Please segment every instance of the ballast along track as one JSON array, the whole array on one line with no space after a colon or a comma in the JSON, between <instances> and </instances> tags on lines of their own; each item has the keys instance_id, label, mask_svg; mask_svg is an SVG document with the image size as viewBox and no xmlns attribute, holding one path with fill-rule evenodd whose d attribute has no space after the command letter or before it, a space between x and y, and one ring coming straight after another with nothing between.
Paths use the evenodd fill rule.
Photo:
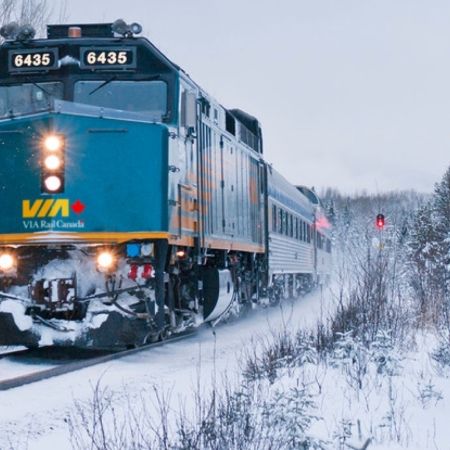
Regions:
<instances>
[{"instance_id":1,"label":"ballast along track","mask_svg":"<svg viewBox=\"0 0 450 450\"><path fill-rule=\"evenodd\" d=\"M0 391L8 390L61 375L67 374L73 372L96 365L119 359L128 356L150 349L160 347L166 344L175 342L186 339L193 336L197 333L198 328L196 331L190 331L178 334L161 341L136 348L87 359L85 360L72 362L60 365L34 373L23 375L0 381ZM25 355L30 352L27 350L16 351L8 354L0 355L0 357L8 357L20 355Z\"/></svg>"}]
</instances>

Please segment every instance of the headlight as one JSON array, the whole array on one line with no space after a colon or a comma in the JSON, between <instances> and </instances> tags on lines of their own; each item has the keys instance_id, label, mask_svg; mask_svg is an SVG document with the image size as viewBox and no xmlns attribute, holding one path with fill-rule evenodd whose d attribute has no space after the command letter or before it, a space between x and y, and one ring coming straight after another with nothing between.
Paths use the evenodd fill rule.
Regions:
<instances>
[{"instance_id":1,"label":"headlight","mask_svg":"<svg viewBox=\"0 0 450 450\"><path fill-rule=\"evenodd\" d=\"M184 259L186 256L186 252L183 250L179 249L178 251L177 249L176 255L178 259Z\"/></svg>"},{"instance_id":2,"label":"headlight","mask_svg":"<svg viewBox=\"0 0 450 450\"><path fill-rule=\"evenodd\" d=\"M16 261L15 260L15 259L11 254L7 253L3 253L1 254L0 255L0 271L5 272L11 271L15 266Z\"/></svg>"},{"instance_id":3,"label":"headlight","mask_svg":"<svg viewBox=\"0 0 450 450\"><path fill-rule=\"evenodd\" d=\"M57 135L49 135L44 138L43 142L43 146L46 151L52 152L56 152L62 150L64 145L63 138Z\"/></svg>"},{"instance_id":4,"label":"headlight","mask_svg":"<svg viewBox=\"0 0 450 450\"><path fill-rule=\"evenodd\" d=\"M102 272L108 272L113 270L115 266L116 260L116 259L112 252L108 251L101 251L97 256L97 265L98 269Z\"/></svg>"},{"instance_id":5,"label":"headlight","mask_svg":"<svg viewBox=\"0 0 450 450\"><path fill-rule=\"evenodd\" d=\"M59 169L62 165L62 163L61 158L55 155L50 155L45 158L44 163L45 167L50 170L55 170Z\"/></svg>"},{"instance_id":6,"label":"headlight","mask_svg":"<svg viewBox=\"0 0 450 450\"><path fill-rule=\"evenodd\" d=\"M53 175L47 177L44 181L45 187L48 191L53 192L54 192L58 191L61 187L62 183L61 179L57 176Z\"/></svg>"},{"instance_id":7,"label":"headlight","mask_svg":"<svg viewBox=\"0 0 450 450\"><path fill-rule=\"evenodd\" d=\"M40 163L41 169L41 193L53 194L65 192L65 149L66 143L64 134L49 133L51 134L44 135L40 143L41 151Z\"/></svg>"}]
</instances>

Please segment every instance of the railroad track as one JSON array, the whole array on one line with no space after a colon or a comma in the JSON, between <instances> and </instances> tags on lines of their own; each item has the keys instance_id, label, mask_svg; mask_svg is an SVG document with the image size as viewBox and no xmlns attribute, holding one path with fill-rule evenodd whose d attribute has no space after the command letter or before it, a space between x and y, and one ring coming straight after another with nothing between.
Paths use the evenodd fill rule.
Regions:
<instances>
[{"instance_id":1,"label":"railroad track","mask_svg":"<svg viewBox=\"0 0 450 450\"><path fill-rule=\"evenodd\" d=\"M28 352L29 352L29 350L25 348L19 348L18 350L8 349L7 346L3 346L1 351L0 352L0 360L4 358L24 354Z\"/></svg>"},{"instance_id":2,"label":"railroad track","mask_svg":"<svg viewBox=\"0 0 450 450\"><path fill-rule=\"evenodd\" d=\"M29 374L17 376L12 378L0 381L0 391L4 391L65 374L77 371L89 367L122 358L140 352L189 338L197 334L197 330L178 334L161 341L132 349L118 352L111 353L104 355L77 361L70 362ZM34 351L26 350L20 350L15 352L1 354L0 358L9 358L12 356L19 356L28 355Z\"/></svg>"}]
</instances>

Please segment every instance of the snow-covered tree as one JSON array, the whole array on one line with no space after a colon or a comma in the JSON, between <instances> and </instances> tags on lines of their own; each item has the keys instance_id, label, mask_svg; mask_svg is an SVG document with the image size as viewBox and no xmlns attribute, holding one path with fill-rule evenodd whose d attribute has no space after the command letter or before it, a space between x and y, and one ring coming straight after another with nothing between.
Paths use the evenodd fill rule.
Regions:
<instances>
[{"instance_id":1,"label":"snow-covered tree","mask_svg":"<svg viewBox=\"0 0 450 450\"><path fill-rule=\"evenodd\" d=\"M449 311L450 301L450 176L450 167L445 173L441 181L436 184L433 196L429 203L419 209L412 230L409 243L411 258L411 271L412 286L419 301L419 306L422 317L437 323L444 319L449 324L450 315Z\"/></svg>"},{"instance_id":2,"label":"snow-covered tree","mask_svg":"<svg viewBox=\"0 0 450 450\"><path fill-rule=\"evenodd\" d=\"M449 167L443 177L441 182L436 185L433 200L433 218L434 222L435 238L438 244L436 256L439 271L445 284L447 298L450 291L450 203L450 167Z\"/></svg>"}]
</instances>

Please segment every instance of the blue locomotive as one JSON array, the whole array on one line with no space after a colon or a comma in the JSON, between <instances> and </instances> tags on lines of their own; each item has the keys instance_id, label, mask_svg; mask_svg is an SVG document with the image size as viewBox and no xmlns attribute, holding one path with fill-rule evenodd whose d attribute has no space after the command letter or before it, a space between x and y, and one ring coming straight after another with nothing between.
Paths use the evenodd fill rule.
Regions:
<instances>
[{"instance_id":1,"label":"blue locomotive","mask_svg":"<svg viewBox=\"0 0 450 450\"><path fill-rule=\"evenodd\" d=\"M241 110L224 108L145 38L137 37L142 27L119 20L111 24L49 25L47 39L34 39L34 29L12 23L0 30L5 41L0 48L0 201L3 213L0 218L0 345L54 345L105 348L121 348L141 345L203 322L212 323L266 299L273 304L288 296L293 296L329 276L331 253L330 230L316 194L307 188L292 186L263 159L262 131L257 119Z\"/></svg>"}]
</instances>

